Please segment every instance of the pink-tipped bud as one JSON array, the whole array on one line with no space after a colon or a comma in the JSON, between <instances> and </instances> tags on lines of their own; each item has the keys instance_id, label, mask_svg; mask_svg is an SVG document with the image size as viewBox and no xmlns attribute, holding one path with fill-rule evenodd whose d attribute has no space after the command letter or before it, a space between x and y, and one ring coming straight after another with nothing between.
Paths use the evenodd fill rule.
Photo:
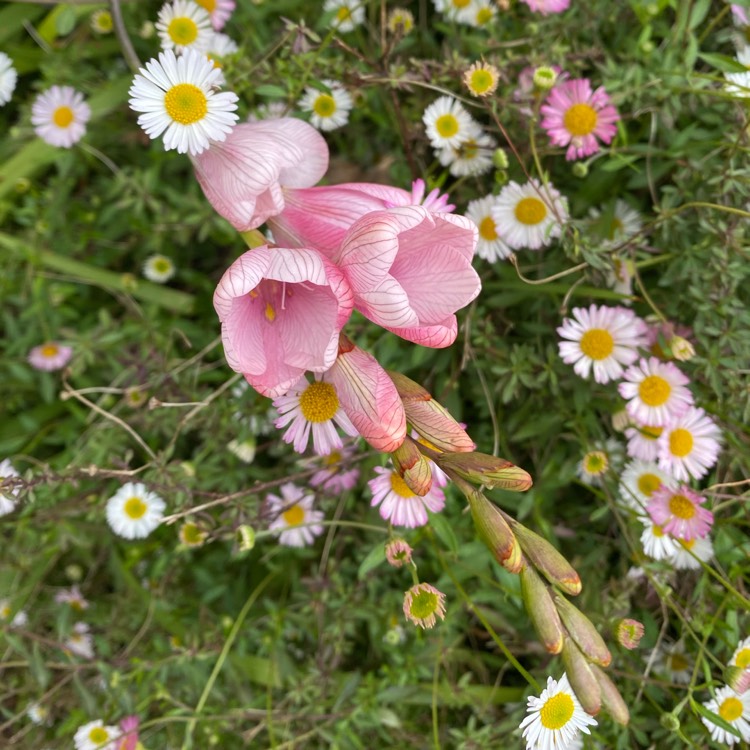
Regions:
<instances>
[{"instance_id":1,"label":"pink-tipped bud","mask_svg":"<svg viewBox=\"0 0 750 750\"><path fill-rule=\"evenodd\" d=\"M522 559L521 550L510 528L497 507L479 492L472 492L468 496L469 503L473 521L479 537L492 553L499 564L512 573L520 572L522 565Z\"/></svg>"},{"instance_id":2,"label":"pink-tipped bud","mask_svg":"<svg viewBox=\"0 0 750 750\"><path fill-rule=\"evenodd\" d=\"M739 695L745 694L750 686L750 669L734 666L730 666L725 669L725 682Z\"/></svg>"},{"instance_id":3,"label":"pink-tipped bud","mask_svg":"<svg viewBox=\"0 0 750 750\"><path fill-rule=\"evenodd\" d=\"M448 474L454 473L469 482L492 489L502 489L521 492L529 489L533 482L531 477L526 471L504 459L481 453L473 452L464 453L444 453L435 459L436 463Z\"/></svg>"},{"instance_id":4,"label":"pink-tipped bud","mask_svg":"<svg viewBox=\"0 0 750 750\"><path fill-rule=\"evenodd\" d=\"M398 538L390 541L386 544L385 549L386 560L392 567L399 568L412 562L412 548L405 540Z\"/></svg>"},{"instance_id":5,"label":"pink-tipped bud","mask_svg":"<svg viewBox=\"0 0 750 750\"><path fill-rule=\"evenodd\" d=\"M618 724L625 726L629 723L629 711L627 706L618 689L612 681L604 672L604 671L595 665L591 665L591 670L599 686L601 693L601 698L603 707Z\"/></svg>"},{"instance_id":6,"label":"pink-tipped bud","mask_svg":"<svg viewBox=\"0 0 750 750\"><path fill-rule=\"evenodd\" d=\"M564 630L558 613L547 586L532 568L525 564L520 573L521 588L522 596L526 610L535 629L546 650L550 653L557 654L563 650Z\"/></svg>"},{"instance_id":7,"label":"pink-tipped bud","mask_svg":"<svg viewBox=\"0 0 750 750\"><path fill-rule=\"evenodd\" d=\"M563 623L570 635L582 652L587 658L600 666L607 667L611 662L611 654L603 639L589 619L577 608L556 592L553 598Z\"/></svg>"},{"instance_id":8,"label":"pink-tipped bud","mask_svg":"<svg viewBox=\"0 0 750 750\"><path fill-rule=\"evenodd\" d=\"M407 435L402 443L391 455L395 469L412 492L419 496L424 496L429 492L432 486L432 472L430 461L422 455L415 441Z\"/></svg>"},{"instance_id":9,"label":"pink-tipped bud","mask_svg":"<svg viewBox=\"0 0 750 750\"><path fill-rule=\"evenodd\" d=\"M639 621L628 618L618 621L615 631L617 640L625 649L632 650L637 648L645 631L644 625Z\"/></svg>"},{"instance_id":10,"label":"pink-tipped bud","mask_svg":"<svg viewBox=\"0 0 750 750\"><path fill-rule=\"evenodd\" d=\"M402 374L394 371L387 371L393 382L404 405L407 420L430 447L446 452L466 452L474 450L475 444L462 427L441 404L436 401L426 389Z\"/></svg>"},{"instance_id":11,"label":"pink-tipped bud","mask_svg":"<svg viewBox=\"0 0 750 750\"><path fill-rule=\"evenodd\" d=\"M572 639L566 637L562 653L563 662L570 683L585 712L593 716L598 714L602 706L602 692L599 684L593 672L594 665L591 665L575 644Z\"/></svg>"},{"instance_id":12,"label":"pink-tipped bud","mask_svg":"<svg viewBox=\"0 0 750 750\"><path fill-rule=\"evenodd\" d=\"M545 539L527 528L514 519L508 517L509 522L521 546L523 552L533 564L547 579L551 583L559 587L566 593L572 596L576 596L581 592L582 586L579 575L561 553Z\"/></svg>"}]
</instances>

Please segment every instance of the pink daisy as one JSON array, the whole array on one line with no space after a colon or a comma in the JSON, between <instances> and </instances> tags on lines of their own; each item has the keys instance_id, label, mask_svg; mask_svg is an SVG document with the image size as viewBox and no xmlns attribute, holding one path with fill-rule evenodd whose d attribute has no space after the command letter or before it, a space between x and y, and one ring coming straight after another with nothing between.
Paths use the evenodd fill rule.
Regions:
<instances>
[{"instance_id":1,"label":"pink daisy","mask_svg":"<svg viewBox=\"0 0 750 750\"><path fill-rule=\"evenodd\" d=\"M654 492L648 504L647 509L652 521L662 527L664 531L675 538L689 541L697 537L703 538L708 534L713 524L713 514L702 506L706 499L685 485L681 485L674 489L663 486Z\"/></svg>"},{"instance_id":2,"label":"pink daisy","mask_svg":"<svg viewBox=\"0 0 750 750\"><path fill-rule=\"evenodd\" d=\"M673 363L661 362L655 357L651 357L647 360L643 359L626 370L618 389L621 396L629 401L626 405L627 411L636 422L653 426L664 426L684 414L693 402L693 398L687 387L689 380Z\"/></svg>"},{"instance_id":3,"label":"pink daisy","mask_svg":"<svg viewBox=\"0 0 750 750\"><path fill-rule=\"evenodd\" d=\"M413 528L425 525L429 521L427 510L436 513L441 511L445 504L445 498L441 489L434 483L429 492L424 496L417 496L395 470L382 467L375 467L375 472L378 476L367 483L373 495L371 503L373 507L380 506L379 513L384 520L389 520L393 525Z\"/></svg>"},{"instance_id":4,"label":"pink daisy","mask_svg":"<svg viewBox=\"0 0 750 750\"><path fill-rule=\"evenodd\" d=\"M66 366L72 357L73 351L71 347L65 346L51 341L46 343L32 348L27 356L27 360L35 369L45 371L54 371L62 369Z\"/></svg>"},{"instance_id":5,"label":"pink daisy","mask_svg":"<svg viewBox=\"0 0 750 750\"><path fill-rule=\"evenodd\" d=\"M567 161L585 157L599 151L599 144L597 138L604 144L610 144L617 131L615 124L621 118L602 86L593 91L589 79L573 79L561 83L552 89L540 111L544 117L540 126L547 131L552 144L560 146L569 145L566 155Z\"/></svg>"},{"instance_id":6,"label":"pink daisy","mask_svg":"<svg viewBox=\"0 0 750 750\"><path fill-rule=\"evenodd\" d=\"M567 10L570 4L570 0L521 0L533 11L546 15L552 13L559 13Z\"/></svg>"},{"instance_id":7,"label":"pink daisy","mask_svg":"<svg viewBox=\"0 0 750 750\"><path fill-rule=\"evenodd\" d=\"M281 497L273 494L267 494L266 499L269 512L276 516L268 528L279 534L279 544L286 546L300 547L312 544L315 538L323 533L324 528L321 522L325 515L320 511L313 509L314 496L310 494L305 494L304 490L290 482L280 486Z\"/></svg>"},{"instance_id":8,"label":"pink daisy","mask_svg":"<svg viewBox=\"0 0 750 750\"><path fill-rule=\"evenodd\" d=\"M628 456L644 461L655 462L658 456L658 439L663 432L664 428L660 426L637 425L625 428L625 435L628 441L626 451Z\"/></svg>"},{"instance_id":9,"label":"pink daisy","mask_svg":"<svg viewBox=\"0 0 750 750\"><path fill-rule=\"evenodd\" d=\"M355 449L349 445L339 450L335 450L322 458L323 467L310 477L310 484L314 487L319 487L321 491L332 495L353 489L357 482L360 472L358 467L349 468L349 463L356 454Z\"/></svg>"},{"instance_id":10,"label":"pink daisy","mask_svg":"<svg viewBox=\"0 0 750 750\"><path fill-rule=\"evenodd\" d=\"M213 28L217 31L222 29L232 14L235 8L235 0L194 0L208 12Z\"/></svg>"},{"instance_id":11,"label":"pink daisy","mask_svg":"<svg viewBox=\"0 0 750 750\"><path fill-rule=\"evenodd\" d=\"M560 355L565 363L574 365L574 370L580 377L588 378L593 368L594 381L603 384L621 377L625 366L631 365L638 357L638 347L645 345L646 324L630 310L620 307L598 307L592 304L589 308L573 308L573 318L566 318L557 330L560 337L567 340L558 343Z\"/></svg>"},{"instance_id":12,"label":"pink daisy","mask_svg":"<svg viewBox=\"0 0 750 750\"><path fill-rule=\"evenodd\" d=\"M695 479L701 479L717 461L721 446L720 442L721 432L719 428L703 409L691 406L685 414L669 424L664 430L658 441L658 461L661 468L679 480L686 481L691 477Z\"/></svg>"}]
</instances>

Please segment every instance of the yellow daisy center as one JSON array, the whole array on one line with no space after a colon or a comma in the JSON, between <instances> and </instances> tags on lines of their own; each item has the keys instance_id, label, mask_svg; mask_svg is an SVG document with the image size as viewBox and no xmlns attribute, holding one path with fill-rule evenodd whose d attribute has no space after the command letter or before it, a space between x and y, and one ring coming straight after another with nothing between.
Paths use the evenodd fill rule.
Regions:
<instances>
[{"instance_id":1,"label":"yellow daisy center","mask_svg":"<svg viewBox=\"0 0 750 750\"><path fill-rule=\"evenodd\" d=\"M6 605L1 608L0 609L0 617L3 619L8 619L10 615L11 611L10 605Z\"/></svg>"},{"instance_id":2,"label":"yellow daisy center","mask_svg":"<svg viewBox=\"0 0 750 750\"><path fill-rule=\"evenodd\" d=\"M198 26L190 17L179 17L173 19L169 24L167 31L170 38L175 45L185 46L194 43L198 35Z\"/></svg>"},{"instance_id":3,"label":"yellow daisy center","mask_svg":"<svg viewBox=\"0 0 750 750\"><path fill-rule=\"evenodd\" d=\"M696 541L695 539L688 540L684 540L680 539L681 540L678 540L682 547L687 550L692 550L695 545Z\"/></svg>"},{"instance_id":4,"label":"yellow daisy center","mask_svg":"<svg viewBox=\"0 0 750 750\"><path fill-rule=\"evenodd\" d=\"M659 538L663 537L664 535L664 531L663 531L662 527L661 527L657 525L653 525L652 528L652 533L654 537Z\"/></svg>"},{"instance_id":5,"label":"yellow daisy center","mask_svg":"<svg viewBox=\"0 0 750 750\"><path fill-rule=\"evenodd\" d=\"M565 128L573 137L580 137L588 135L596 128L598 119L596 111L590 105L583 103L578 103L571 106L565 113L563 119Z\"/></svg>"},{"instance_id":6,"label":"yellow daisy center","mask_svg":"<svg viewBox=\"0 0 750 750\"><path fill-rule=\"evenodd\" d=\"M438 117L435 123L435 127L439 135L444 138L449 138L455 136L459 130L459 124L457 118L452 114L448 113Z\"/></svg>"},{"instance_id":7,"label":"yellow daisy center","mask_svg":"<svg viewBox=\"0 0 750 750\"><path fill-rule=\"evenodd\" d=\"M89 735L89 740L96 744L102 744L109 739L109 735L107 731L102 727L95 727L90 730Z\"/></svg>"},{"instance_id":8,"label":"yellow daisy center","mask_svg":"<svg viewBox=\"0 0 750 750\"><path fill-rule=\"evenodd\" d=\"M95 29L101 33L107 33L113 30L113 22L111 14L107 11L100 11L94 16L93 22Z\"/></svg>"},{"instance_id":9,"label":"yellow daisy center","mask_svg":"<svg viewBox=\"0 0 750 750\"><path fill-rule=\"evenodd\" d=\"M70 126L74 120L74 113L70 107L64 105L55 109L52 119L56 126L62 128L66 128Z\"/></svg>"},{"instance_id":10,"label":"yellow daisy center","mask_svg":"<svg viewBox=\"0 0 750 750\"><path fill-rule=\"evenodd\" d=\"M431 617L437 612L439 604L438 598L436 594L429 591L421 590L414 594L411 602L409 608L410 613L412 617L418 620L425 620Z\"/></svg>"},{"instance_id":11,"label":"yellow daisy center","mask_svg":"<svg viewBox=\"0 0 750 750\"><path fill-rule=\"evenodd\" d=\"M171 270L171 264L168 260L164 259L158 259L153 262L153 269L159 273L165 273Z\"/></svg>"},{"instance_id":12,"label":"yellow daisy center","mask_svg":"<svg viewBox=\"0 0 750 750\"><path fill-rule=\"evenodd\" d=\"M321 423L332 419L335 415L339 408L339 401L335 388L332 384L323 382L314 382L305 389L300 396L300 408L305 419L310 422Z\"/></svg>"},{"instance_id":13,"label":"yellow daisy center","mask_svg":"<svg viewBox=\"0 0 750 750\"><path fill-rule=\"evenodd\" d=\"M696 513L695 505L686 497L684 495L676 494L670 498L669 505L670 512L675 516L681 519L688 520L694 517Z\"/></svg>"},{"instance_id":14,"label":"yellow daisy center","mask_svg":"<svg viewBox=\"0 0 750 750\"><path fill-rule=\"evenodd\" d=\"M737 655L735 659L735 665L743 669L750 667L750 648L743 648Z\"/></svg>"},{"instance_id":15,"label":"yellow daisy center","mask_svg":"<svg viewBox=\"0 0 750 750\"><path fill-rule=\"evenodd\" d=\"M323 457L323 464L329 467L334 466L340 463L342 459L342 454L338 451L333 451L328 455Z\"/></svg>"},{"instance_id":16,"label":"yellow daisy center","mask_svg":"<svg viewBox=\"0 0 750 750\"><path fill-rule=\"evenodd\" d=\"M639 476L637 482L638 490L645 496L650 497L661 485L662 481L656 474L646 473Z\"/></svg>"},{"instance_id":17,"label":"yellow daisy center","mask_svg":"<svg viewBox=\"0 0 750 750\"><path fill-rule=\"evenodd\" d=\"M657 407L662 405L667 402L671 394L672 389L669 383L663 377L656 375L649 375L639 384L639 396L642 402L648 406L653 407Z\"/></svg>"},{"instance_id":18,"label":"yellow daisy center","mask_svg":"<svg viewBox=\"0 0 750 750\"><path fill-rule=\"evenodd\" d=\"M147 505L140 497L134 496L126 501L123 507L125 513L131 520L137 520L143 517L147 510Z\"/></svg>"},{"instance_id":19,"label":"yellow daisy center","mask_svg":"<svg viewBox=\"0 0 750 750\"><path fill-rule=\"evenodd\" d=\"M535 197L528 196L521 199L516 205L514 210L515 218L521 223L525 225L532 226L538 224L545 219L547 213L547 209L544 203L539 199Z\"/></svg>"},{"instance_id":20,"label":"yellow daisy center","mask_svg":"<svg viewBox=\"0 0 750 750\"><path fill-rule=\"evenodd\" d=\"M190 545L198 545L202 543L204 539L204 533L197 524L190 522L184 524L181 530L181 535L183 543Z\"/></svg>"},{"instance_id":21,"label":"yellow daisy center","mask_svg":"<svg viewBox=\"0 0 750 750\"><path fill-rule=\"evenodd\" d=\"M215 11L217 3L216 0L196 0L197 3L202 7L209 13L211 13Z\"/></svg>"},{"instance_id":22,"label":"yellow daisy center","mask_svg":"<svg viewBox=\"0 0 750 750\"><path fill-rule=\"evenodd\" d=\"M476 141L472 139L470 139L458 146L458 153L460 158L468 160L475 159L479 154L479 147Z\"/></svg>"},{"instance_id":23,"label":"yellow daisy center","mask_svg":"<svg viewBox=\"0 0 750 750\"><path fill-rule=\"evenodd\" d=\"M645 426L640 428L641 436L646 439L651 440L655 440L659 438L663 431L663 427L657 427Z\"/></svg>"},{"instance_id":24,"label":"yellow daisy center","mask_svg":"<svg viewBox=\"0 0 750 750\"><path fill-rule=\"evenodd\" d=\"M493 241L498 239L498 235L495 221L489 215L479 222L478 230L481 238L488 241Z\"/></svg>"},{"instance_id":25,"label":"yellow daisy center","mask_svg":"<svg viewBox=\"0 0 750 750\"><path fill-rule=\"evenodd\" d=\"M674 672L679 672L684 671L689 668L689 664L685 656L679 653L674 653L669 656L668 659L669 668Z\"/></svg>"},{"instance_id":26,"label":"yellow daisy center","mask_svg":"<svg viewBox=\"0 0 750 750\"><path fill-rule=\"evenodd\" d=\"M415 493L411 490L403 479L395 472L391 473L390 481L392 490L400 497L404 499L408 499L414 497Z\"/></svg>"},{"instance_id":27,"label":"yellow daisy center","mask_svg":"<svg viewBox=\"0 0 750 750\"><path fill-rule=\"evenodd\" d=\"M490 90L494 84L495 80L492 74L488 70L480 68L472 72L470 80L470 90L476 94L481 94Z\"/></svg>"},{"instance_id":28,"label":"yellow daisy center","mask_svg":"<svg viewBox=\"0 0 750 750\"><path fill-rule=\"evenodd\" d=\"M743 704L737 697L730 696L724 700L719 708L718 713L724 720L730 722L735 721L742 716L743 710Z\"/></svg>"},{"instance_id":29,"label":"yellow daisy center","mask_svg":"<svg viewBox=\"0 0 750 750\"><path fill-rule=\"evenodd\" d=\"M73 609L77 611L83 611L84 608L81 601L77 599L74 599L70 601L69 606Z\"/></svg>"},{"instance_id":30,"label":"yellow daisy center","mask_svg":"<svg viewBox=\"0 0 750 750\"><path fill-rule=\"evenodd\" d=\"M320 94L315 100L313 104L313 112L320 117L327 118L333 116L337 109L336 103L333 97L327 94Z\"/></svg>"},{"instance_id":31,"label":"yellow daisy center","mask_svg":"<svg viewBox=\"0 0 750 750\"><path fill-rule=\"evenodd\" d=\"M166 92L164 100L165 108L171 119L183 125L193 124L203 119L207 113L207 97L201 89L192 84L183 83L175 85Z\"/></svg>"},{"instance_id":32,"label":"yellow daisy center","mask_svg":"<svg viewBox=\"0 0 750 750\"><path fill-rule=\"evenodd\" d=\"M595 451L586 454L583 461L586 472L594 475L598 475L604 472L608 467L608 459L606 453L599 451Z\"/></svg>"},{"instance_id":33,"label":"yellow daisy center","mask_svg":"<svg viewBox=\"0 0 750 750\"><path fill-rule=\"evenodd\" d=\"M43 357L50 358L55 357L59 352L59 347L54 344L46 344L41 349L41 353Z\"/></svg>"},{"instance_id":34,"label":"yellow daisy center","mask_svg":"<svg viewBox=\"0 0 750 750\"><path fill-rule=\"evenodd\" d=\"M683 458L692 452L694 441L691 432L683 428L677 428L672 430L669 436L669 442L670 452L676 457Z\"/></svg>"},{"instance_id":35,"label":"yellow daisy center","mask_svg":"<svg viewBox=\"0 0 750 750\"><path fill-rule=\"evenodd\" d=\"M297 526L304 522L305 516L304 508L297 504L283 512L282 516L287 525L292 526Z\"/></svg>"},{"instance_id":36,"label":"yellow daisy center","mask_svg":"<svg viewBox=\"0 0 750 750\"><path fill-rule=\"evenodd\" d=\"M540 719L543 726L549 730L559 730L569 722L573 715L575 707L571 696L566 693L558 693L547 700L540 711Z\"/></svg>"},{"instance_id":37,"label":"yellow daisy center","mask_svg":"<svg viewBox=\"0 0 750 750\"><path fill-rule=\"evenodd\" d=\"M481 7L477 13L475 18L477 25L483 25L487 23L492 19L493 15L492 10L486 7Z\"/></svg>"},{"instance_id":38,"label":"yellow daisy center","mask_svg":"<svg viewBox=\"0 0 750 750\"><path fill-rule=\"evenodd\" d=\"M593 328L586 331L581 338L580 343L580 347L583 354L592 359L597 361L605 359L612 354L614 347L614 340L610 332L605 329L597 328Z\"/></svg>"},{"instance_id":39,"label":"yellow daisy center","mask_svg":"<svg viewBox=\"0 0 750 750\"><path fill-rule=\"evenodd\" d=\"M342 7L337 10L336 17L337 21L342 22L350 19L352 14L350 9L346 7Z\"/></svg>"}]
</instances>

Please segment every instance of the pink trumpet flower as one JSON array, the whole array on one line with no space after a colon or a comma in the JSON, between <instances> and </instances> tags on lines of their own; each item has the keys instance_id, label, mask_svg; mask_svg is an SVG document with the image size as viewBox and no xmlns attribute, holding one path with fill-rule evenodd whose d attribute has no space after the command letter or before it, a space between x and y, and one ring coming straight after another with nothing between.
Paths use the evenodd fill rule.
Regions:
<instances>
[{"instance_id":1,"label":"pink trumpet flower","mask_svg":"<svg viewBox=\"0 0 750 750\"><path fill-rule=\"evenodd\" d=\"M355 223L345 237L337 261L350 282L354 293L355 307L373 322L412 342L435 348L445 347L454 342L457 333L456 311L464 307L479 294L481 282L471 265L478 234L474 222L464 217L445 213L432 213L421 206L405 206L367 214Z\"/></svg>"},{"instance_id":2,"label":"pink trumpet flower","mask_svg":"<svg viewBox=\"0 0 750 750\"><path fill-rule=\"evenodd\" d=\"M325 140L316 129L301 120L293 118L281 118L270 121L237 124L223 142L212 142L209 148L199 155L191 157L197 177L205 195L216 211L241 232L254 229L285 209L283 188L308 188L318 182L327 171L329 154Z\"/></svg>"},{"instance_id":3,"label":"pink trumpet flower","mask_svg":"<svg viewBox=\"0 0 750 750\"><path fill-rule=\"evenodd\" d=\"M406 421L404 409L393 382L374 357L353 344L343 333L340 337L337 359L329 371L323 375L323 380L331 382L335 386L341 406L359 433L374 449L384 452L392 452L402 444L406 435Z\"/></svg>"},{"instance_id":4,"label":"pink trumpet flower","mask_svg":"<svg viewBox=\"0 0 750 750\"><path fill-rule=\"evenodd\" d=\"M351 314L353 301L351 289L341 270L315 250L303 248L296 249L272 248L264 245L243 254L233 263L220 280L214 295L214 306L222 324L222 336L226 359L231 368L243 374L248 382L261 394L270 397L282 396L307 370L321 374L333 365L338 352L338 334Z\"/></svg>"}]
</instances>

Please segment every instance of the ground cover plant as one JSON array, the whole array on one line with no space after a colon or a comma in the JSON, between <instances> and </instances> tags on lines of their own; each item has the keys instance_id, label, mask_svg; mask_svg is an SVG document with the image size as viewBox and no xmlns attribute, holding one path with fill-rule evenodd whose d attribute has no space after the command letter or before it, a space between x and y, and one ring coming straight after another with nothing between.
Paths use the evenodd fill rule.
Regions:
<instances>
[{"instance_id":1,"label":"ground cover plant","mask_svg":"<svg viewBox=\"0 0 750 750\"><path fill-rule=\"evenodd\" d=\"M748 524L750 388L748 99L750 92L750 8L711 1L443 0L395 3L378 0L179 0L113 3L9 2L0 7L0 231L3 415L0 425L0 743L13 748L525 748L744 748L750 740L750 668Z\"/></svg>"}]
</instances>

